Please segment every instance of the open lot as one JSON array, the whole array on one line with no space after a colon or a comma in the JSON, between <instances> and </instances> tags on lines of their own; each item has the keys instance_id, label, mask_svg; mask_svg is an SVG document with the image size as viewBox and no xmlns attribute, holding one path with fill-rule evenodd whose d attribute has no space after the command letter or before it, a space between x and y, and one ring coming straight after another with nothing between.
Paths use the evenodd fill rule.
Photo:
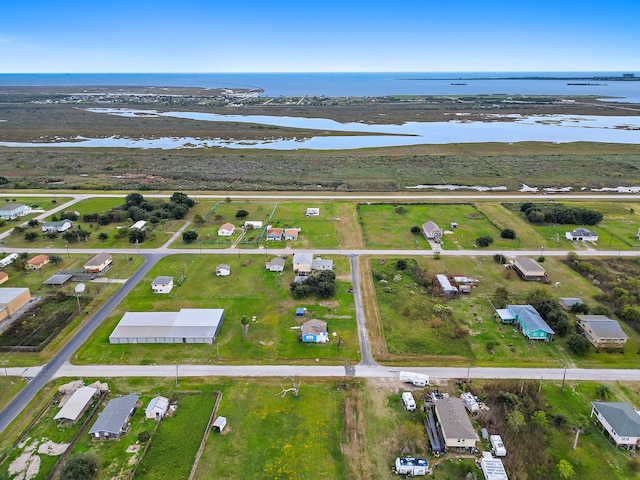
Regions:
<instances>
[{"instance_id":1,"label":"open lot","mask_svg":"<svg viewBox=\"0 0 640 480\"><path fill-rule=\"evenodd\" d=\"M317 359L331 363L353 362L358 359L358 340L352 294L347 291L351 286L349 282L336 281L336 295L325 302L311 298L293 301L288 287L293 278L290 256L283 275L267 271L264 266L265 257L257 256L239 258L235 255L210 257L194 255L174 255L161 260L135 288L77 353L77 361L81 363L143 364L238 362L242 363L305 362ZM225 308L225 318L214 345L183 344L109 345L108 337L126 311L177 311L181 308ZM304 344L298 341L298 330L292 329L303 323L294 316L296 307L305 307L309 310L306 319L315 318L327 321L329 332L337 332L336 338L342 336L342 343L339 348L333 339L326 345ZM174 283L184 274L185 280L168 294L152 294L149 283L158 275L174 276ZM225 262L231 266L231 275L227 277L215 277L215 266ZM257 319L250 322L247 341L243 339L240 320L243 315Z\"/></svg>"},{"instance_id":2,"label":"open lot","mask_svg":"<svg viewBox=\"0 0 640 480\"><path fill-rule=\"evenodd\" d=\"M422 228L422 224L431 219L444 230L452 232L443 234L442 248L446 250L459 249L475 249L474 243L477 238L483 236L490 236L495 240L490 248L519 248L520 241L500 238L500 230L482 213L471 204L359 204L358 209L366 246L373 248L413 248L420 247L429 248L428 243L421 232L415 234L410 231L414 225ZM449 225L453 222L458 223L458 227L452 230Z\"/></svg>"},{"instance_id":3,"label":"open lot","mask_svg":"<svg viewBox=\"0 0 640 480\"><path fill-rule=\"evenodd\" d=\"M384 340L374 338L374 342L384 341L385 345L377 346L374 351L381 352L378 361L395 363L442 364L497 366L559 366L565 363L581 366L619 368L634 368L637 364L637 351L640 346L640 335L621 322L630 338L623 353L596 353L593 349L586 357L576 357L566 347L566 337L555 336L553 342L528 342L521 332L511 325L502 325L493 318L494 312L486 299L500 286L506 287L514 304L524 303L524 297L530 290L542 286L555 297L579 297L592 306L598 304L592 297L602 292L586 279L570 269L557 259L549 258L543 264L552 282L551 286L522 281L515 273L494 262L491 257L465 258L448 258L438 260L422 258L416 260L415 266L403 271L396 271L396 259L388 259L383 266L376 257L370 260L382 326L371 325L370 330L382 329ZM421 285L411 269L420 268L425 272L428 283L435 274L463 275L477 278L479 283L470 294L448 299L432 296L429 287ZM392 280L399 272L402 278L397 284ZM570 315L570 324L575 325L575 317ZM451 307L451 312L443 310L441 306ZM556 281L560 282L559 287L554 286Z\"/></svg>"}]
</instances>

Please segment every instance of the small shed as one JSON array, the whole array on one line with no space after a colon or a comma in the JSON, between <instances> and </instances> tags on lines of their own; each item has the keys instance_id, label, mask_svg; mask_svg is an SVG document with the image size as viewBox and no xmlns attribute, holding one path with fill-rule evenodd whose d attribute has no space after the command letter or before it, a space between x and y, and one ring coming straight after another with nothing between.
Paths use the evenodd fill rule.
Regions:
<instances>
[{"instance_id":1,"label":"small shed","mask_svg":"<svg viewBox=\"0 0 640 480\"><path fill-rule=\"evenodd\" d=\"M213 425L213 430L215 431L222 432L226 426L227 421L226 417L220 416L218 416L214 422Z\"/></svg>"},{"instance_id":2,"label":"small shed","mask_svg":"<svg viewBox=\"0 0 640 480\"><path fill-rule=\"evenodd\" d=\"M169 405L169 401L166 397L160 396L156 396L151 400L149 404L145 410L145 414L146 418L159 420L165 415Z\"/></svg>"},{"instance_id":3,"label":"small shed","mask_svg":"<svg viewBox=\"0 0 640 480\"><path fill-rule=\"evenodd\" d=\"M296 317L304 317L307 310L305 307L300 307L296 308Z\"/></svg>"}]
</instances>

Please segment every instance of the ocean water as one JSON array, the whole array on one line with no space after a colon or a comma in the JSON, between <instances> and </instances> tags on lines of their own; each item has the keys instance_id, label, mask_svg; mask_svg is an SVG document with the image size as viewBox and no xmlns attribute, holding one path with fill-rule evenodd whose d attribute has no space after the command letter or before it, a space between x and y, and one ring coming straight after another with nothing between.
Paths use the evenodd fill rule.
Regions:
<instances>
[{"instance_id":1,"label":"ocean water","mask_svg":"<svg viewBox=\"0 0 640 480\"><path fill-rule=\"evenodd\" d=\"M395 73L176 73L164 74L160 73L56 74L0 74L0 86L52 86L162 86L216 88L238 88L261 89L264 96L373 96L396 95L469 95L486 94L527 95L592 95L600 97L615 97L640 104L640 81L583 81L599 85L566 85L573 80L542 80L530 77L556 77L587 78L599 76L620 76L624 73L632 73L640 77L640 72L442 72L436 73L400 72Z\"/></svg>"}]
</instances>

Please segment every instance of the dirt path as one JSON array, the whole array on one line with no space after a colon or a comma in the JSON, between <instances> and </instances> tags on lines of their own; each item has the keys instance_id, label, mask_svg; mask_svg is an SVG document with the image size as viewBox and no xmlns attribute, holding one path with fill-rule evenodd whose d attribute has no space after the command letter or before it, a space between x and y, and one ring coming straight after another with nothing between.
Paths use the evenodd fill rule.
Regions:
<instances>
[{"instance_id":1,"label":"dirt path","mask_svg":"<svg viewBox=\"0 0 640 480\"><path fill-rule=\"evenodd\" d=\"M374 358L379 358L382 356L387 356L388 352L384 336L382 320L376 297L375 288L371 271L371 258L367 257L361 257L359 262L360 274L361 292L365 315L367 322L367 328L370 340L371 352Z\"/></svg>"},{"instance_id":2,"label":"dirt path","mask_svg":"<svg viewBox=\"0 0 640 480\"><path fill-rule=\"evenodd\" d=\"M357 205L354 203L344 203L340 202L335 204L334 213L335 218L340 220L336 220L336 230L338 241L343 249L355 249L364 247L363 236L357 214Z\"/></svg>"}]
</instances>

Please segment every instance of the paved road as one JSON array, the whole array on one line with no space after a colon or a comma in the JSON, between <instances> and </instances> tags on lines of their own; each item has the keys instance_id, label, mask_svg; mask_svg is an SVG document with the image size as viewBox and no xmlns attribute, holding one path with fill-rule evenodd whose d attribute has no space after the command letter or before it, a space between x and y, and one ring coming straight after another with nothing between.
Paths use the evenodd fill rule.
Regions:
<instances>
[{"instance_id":1,"label":"paved road","mask_svg":"<svg viewBox=\"0 0 640 480\"><path fill-rule=\"evenodd\" d=\"M355 306L361 355L361 365L372 366L376 366L377 365L371 353L371 349L367 330L360 284L358 262L358 255L350 255L350 263Z\"/></svg>"},{"instance_id":2,"label":"paved road","mask_svg":"<svg viewBox=\"0 0 640 480\"><path fill-rule=\"evenodd\" d=\"M61 366L68 362L71 356L88 338L112 311L133 288L163 256L164 255L145 255L145 262L135 273L87 322L78 332L53 358L49 363L45 364L18 395L0 413L0 433L4 430L7 426L26 406L44 386L48 382L57 375ZM88 373L87 376L94 376Z\"/></svg>"}]
</instances>

